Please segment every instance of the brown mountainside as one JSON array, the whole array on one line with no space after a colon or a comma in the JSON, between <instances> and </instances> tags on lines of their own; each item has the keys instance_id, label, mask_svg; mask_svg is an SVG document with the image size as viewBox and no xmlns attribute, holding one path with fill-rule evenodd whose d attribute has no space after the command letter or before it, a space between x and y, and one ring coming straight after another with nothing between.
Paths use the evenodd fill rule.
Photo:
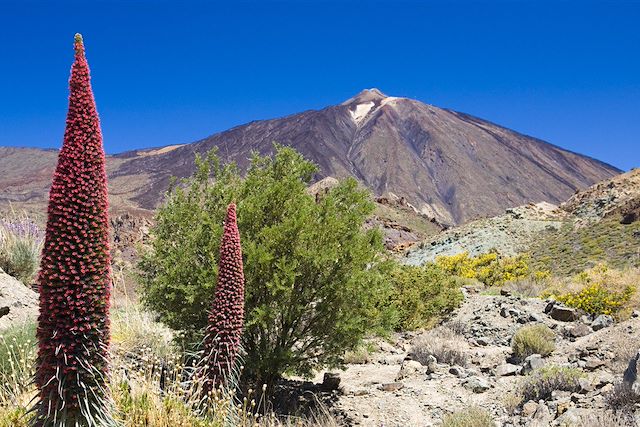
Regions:
<instances>
[{"instance_id":1,"label":"brown mountainside","mask_svg":"<svg viewBox=\"0 0 640 427\"><path fill-rule=\"evenodd\" d=\"M545 201L558 204L577 191L620 172L614 167L468 115L428 105L415 100L385 96L375 88L363 92L339 105L308 111L278 119L255 121L186 145L128 152L108 158L112 204L117 207L152 209L159 203L171 176L188 176L193 170L193 154L206 152L216 146L224 159L236 161L242 168L247 166L250 152L269 153L274 142L292 146L321 167L318 179L328 176L340 178L353 176L379 196L390 192L404 198L420 212L444 224L458 224L474 218L499 214L506 208L532 202ZM31 149L0 148L0 204L8 201L37 204L44 202L49 178L55 162L55 152Z\"/></svg>"}]
</instances>

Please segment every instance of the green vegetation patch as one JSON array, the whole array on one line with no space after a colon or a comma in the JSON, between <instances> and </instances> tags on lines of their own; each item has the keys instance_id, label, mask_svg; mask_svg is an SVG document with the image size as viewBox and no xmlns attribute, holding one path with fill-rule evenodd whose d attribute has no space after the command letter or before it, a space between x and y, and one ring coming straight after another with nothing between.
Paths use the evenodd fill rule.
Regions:
<instances>
[{"instance_id":1,"label":"green vegetation patch","mask_svg":"<svg viewBox=\"0 0 640 427\"><path fill-rule=\"evenodd\" d=\"M640 221L630 224L621 224L619 218L610 218L581 228L574 229L572 222L567 222L557 231L550 231L544 232L531 248L531 268L539 270L549 270L554 274L560 276L569 276L604 262L615 268L640 267Z\"/></svg>"}]
</instances>

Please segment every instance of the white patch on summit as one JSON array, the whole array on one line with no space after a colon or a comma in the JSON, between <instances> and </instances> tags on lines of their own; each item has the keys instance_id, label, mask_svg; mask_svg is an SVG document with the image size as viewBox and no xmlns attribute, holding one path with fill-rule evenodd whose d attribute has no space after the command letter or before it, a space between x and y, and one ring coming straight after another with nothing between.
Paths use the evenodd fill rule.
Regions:
<instances>
[{"instance_id":1,"label":"white patch on summit","mask_svg":"<svg viewBox=\"0 0 640 427\"><path fill-rule=\"evenodd\" d=\"M349 111L353 120L357 124L359 124L365 116L369 113L371 109L374 105L374 101L356 105L355 110L351 110Z\"/></svg>"}]
</instances>

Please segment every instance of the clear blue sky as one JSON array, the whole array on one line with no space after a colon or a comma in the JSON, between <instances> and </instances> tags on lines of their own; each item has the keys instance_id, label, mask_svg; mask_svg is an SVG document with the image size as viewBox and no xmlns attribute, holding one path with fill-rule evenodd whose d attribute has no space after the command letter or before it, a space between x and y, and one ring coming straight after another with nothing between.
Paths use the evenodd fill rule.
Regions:
<instances>
[{"instance_id":1,"label":"clear blue sky","mask_svg":"<svg viewBox=\"0 0 640 427\"><path fill-rule=\"evenodd\" d=\"M469 113L626 169L640 165L640 1L587 2L541 1L390 1L264 1L258 2L118 1L0 1L0 145L60 147L67 104L67 79L73 56L72 45L75 31L84 35L107 151L111 153L137 148L190 142L250 120L271 118L341 102L364 88L376 87L390 95L412 97L431 104Z\"/></svg>"}]
</instances>

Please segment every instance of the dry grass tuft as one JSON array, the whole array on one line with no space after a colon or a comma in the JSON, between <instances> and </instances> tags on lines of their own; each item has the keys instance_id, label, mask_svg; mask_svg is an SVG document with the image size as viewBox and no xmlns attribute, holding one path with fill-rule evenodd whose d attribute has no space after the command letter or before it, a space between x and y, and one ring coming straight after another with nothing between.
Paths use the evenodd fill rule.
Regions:
<instances>
[{"instance_id":1,"label":"dry grass tuft","mask_svg":"<svg viewBox=\"0 0 640 427\"><path fill-rule=\"evenodd\" d=\"M495 422L490 413L483 409L478 407L471 407L455 412L444 417L442 421L441 427L495 427Z\"/></svg>"},{"instance_id":2,"label":"dry grass tuft","mask_svg":"<svg viewBox=\"0 0 640 427\"><path fill-rule=\"evenodd\" d=\"M437 327L421 335L414 340L410 353L412 359L426 365L428 362L428 356L434 356L439 363L453 365L466 366L468 360L468 356L465 350L466 341L450 329L445 327Z\"/></svg>"}]
</instances>

